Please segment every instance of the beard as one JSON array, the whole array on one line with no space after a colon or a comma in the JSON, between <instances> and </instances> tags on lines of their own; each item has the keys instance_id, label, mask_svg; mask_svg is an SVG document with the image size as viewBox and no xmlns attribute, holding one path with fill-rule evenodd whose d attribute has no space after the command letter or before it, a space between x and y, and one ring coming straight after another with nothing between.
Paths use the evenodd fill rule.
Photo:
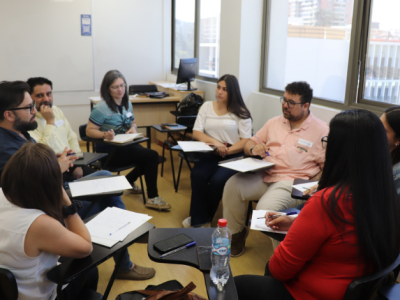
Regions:
<instances>
[{"instance_id":1,"label":"beard","mask_svg":"<svg viewBox=\"0 0 400 300\"><path fill-rule=\"evenodd\" d=\"M300 120L304 117L305 113L303 110L302 113L300 115L294 116L289 112L291 111L286 110L283 108L282 107L282 111L284 118L290 121L294 121L295 122ZM285 111L286 113L286 114L284 113Z\"/></svg>"},{"instance_id":2,"label":"beard","mask_svg":"<svg viewBox=\"0 0 400 300\"><path fill-rule=\"evenodd\" d=\"M39 113L40 111L40 107L43 105L50 106L48 107L52 108L52 103L49 101L43 101L39 104L41 105L36 107L36 108Z\"/></svg>"},{"instance_id":3,"label":"beard","mask_svg":"<svg viewBox=\"0 0 400 300\"><path fill-rule=\"evenodd\" d=\"M37 124L36 120L32 122L32 121L35 117L34 115L29 122L23 121L21 120L17 114L15 114L16 119L14 124L13 127L15 130L23 132L23 131L27 131L34 130L38 127L38 122Z\"/></svg>"}]
</instances>

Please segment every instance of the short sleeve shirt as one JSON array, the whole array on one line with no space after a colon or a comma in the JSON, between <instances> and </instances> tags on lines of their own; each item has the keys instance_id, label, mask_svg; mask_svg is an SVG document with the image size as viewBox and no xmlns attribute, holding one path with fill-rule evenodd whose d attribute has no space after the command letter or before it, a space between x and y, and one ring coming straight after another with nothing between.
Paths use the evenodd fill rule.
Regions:
<instances>
[{"instance_id":1,"label":"short sleeve shirt","mask_svg":"<svg viewBox=\"0 0 400 300\"><path fill-rule=\"evenodd\" d=\"M121 113L118 109L117 112L111 110L108 106L106 102L102 100L94 107L91 113L89 120L94 124L100 127L100 131L105 132L111 129L113 129L116 134L120 134L124 133L130 129L134 118L132 104L128 101L128 110L126 110L124 106Z\"/></svg>"},{"instance_id":2,"label":"short sleeve shirt","mask_svg":"<svg viewBox=\"0 0 400 300\"><path fill-rule=\"evenodd\" d=\"M305 119L299 128L291 130L289 121L282 116L280 116L270 119L256 134L258 139L254 136L251 138L255 143L259 144L258 138L263 143L269 147L269 155L264 160L275 163L275 166L265 171L263 180L266 182L291 181L297 178L304 179L309 179L321 172L325 161L325 149L323 149L321 141L322 137L327 136L329 131L329 126L324 122L318 119L310 112L309 116Z\"/></svg>"}]
</instances>

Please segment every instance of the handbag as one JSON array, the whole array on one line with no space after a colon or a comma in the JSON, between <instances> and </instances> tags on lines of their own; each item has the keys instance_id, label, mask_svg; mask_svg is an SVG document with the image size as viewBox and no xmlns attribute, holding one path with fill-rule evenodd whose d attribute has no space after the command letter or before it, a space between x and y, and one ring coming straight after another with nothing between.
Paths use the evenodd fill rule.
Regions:
<instances>
[{"instance_id":1,"label":"handbag","mask_svg":"<svg viewBox=\"0 0 400 300\"><path fill-rule=\"evenodd\" d=\"M174 300L207 300L207 299L191 292L196 287L192 281L185 287L181 289L177 289L173 291L169 290L162 289L158 290L157 287L166 287L170 286L171 288L176 287L182 287L179 282L173 280L158 286L152 287L150 289L134 291L121 294L115 300Z\"/></svg>"},{"instance_id":2,"label":"handbag","mask_svg":"<svg viewBox=\"0 0 400 300\"><path fill-rule=\"evenodd\" d=\"M204 102L203 98L199 95L192 93L190 93L181 101L178 107L178 109L181 113L181 115L188 116L192 115L197 115L200 107L203 103Z\"/></svg>"}]
</instances>

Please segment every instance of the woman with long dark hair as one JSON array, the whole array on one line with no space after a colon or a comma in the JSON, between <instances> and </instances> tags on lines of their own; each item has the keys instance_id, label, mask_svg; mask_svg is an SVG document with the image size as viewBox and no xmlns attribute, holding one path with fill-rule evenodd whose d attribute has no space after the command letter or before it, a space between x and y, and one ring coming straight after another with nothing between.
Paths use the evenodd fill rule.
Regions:
<instances>
[{"instance_id":1,"label":"woman with long dark hair","mask_svg":"<svg viewBox=\"0 0 400 300\"><path fill-rule=\"evenodd\" d=\"M2 188L0 192L0 267L10 270L16 278L18 289L18 299L24 300L43 299L56 299L56 284L49 281L46 277L47 271L56 266L59 256L81 258L88 256L92 251L91 237L85 225L77 213L82 204L77 201L71 201L62 186L62 174L54 151L45 144L25 143L11 158L6 164L1 178ZM97 289L98 273L96 267L87 275L79 277L73 281L62 291L64 299L77 299L82 288Z\"/></svg>"},{"instance_id":2,"label":"woman with long dark hair","mask_svg":"<svg viewBox=\"0 0 400 300\"><path fill-rule=\"evenodd\" d=\"M385 128L388 139L390 152L391 152L391 156L393 168L393 173L394 179L399 197L400 197L400 136L400 106L396 106L387 109L381 117L381 120Z\"/></svg>"},{"instance_id":3,"label":"woman with long dark hair","mask_svg":"<svg viewBox=\"0 0 400 300\"><path fill-rule=\"evenodd\" d=\"M392 175L391 160L387 137L382 123L376 115L366 110L348 110L338 114L330 121L330 130L326 145L326 159L322 176L319 182L319 191L306 202L301 212L295 220L289 216L282 216L275 219L269 217L276 213L266 213L266 224L274 229L289 230L284 240L276 249L267 266L271 276L255 276L251 275L239 276L235 278L239 299L248 299L252 295L263 295L262 299L342 299L349 284L355 279L383 269L396 259L400 251L400 205Z\"/></svg>"},{"instance_id":4,"label":"woman with long dark hair","mask_svg":"<svg viewBox=\"0 0 400 300\"><path fill-rule=\"evenodd\" d=\"M129 100L126 81L124 76L118 70L111 70L105 74L101 86L100 92L102 99L93 109L90 116L86 131L87 136L94 138L112 140L114 139L115 134L122 134L137 133L137 128L133 113L132 105ZM141 189L135 183L139 176L144 174L147 188L148 198L145 207L162 210L168 210L172 207L163 198L159 196L157 187L158 165L159 161L157 152L151 149L145 148L138 144L134 144L121 147L116 147L109 145L96 145L98 152L106 152L110 154L106 159L107 163L113 165L124 165L137 164L140 168L134 168L126 177L132 186L131 192L137 194L142 194Z\"/></svg>"},{"instance_id":5,"label":"woman with long dark hair","mask_svg":"<svg viewBox=\"0 0 400 300\"><path fill-rule=\"evenodd\" d=\"M214 145L217 149L211 154L206 154L202 156L191 172L192 195L191 200L190 216L183 221L183 227L200 226L208 226L212 219L222 198L223 191L226 181L237 172L233 170L221 167L217 164L222 160L229 159L243 155L243 149L246 142L251 136L251 115L243 100L237 78L233 75L226 74L219 79L217 84L216 95L217 101L209 101L204 103L200 109L193 130L193 139Z\"/></svg>"}]
</instances>

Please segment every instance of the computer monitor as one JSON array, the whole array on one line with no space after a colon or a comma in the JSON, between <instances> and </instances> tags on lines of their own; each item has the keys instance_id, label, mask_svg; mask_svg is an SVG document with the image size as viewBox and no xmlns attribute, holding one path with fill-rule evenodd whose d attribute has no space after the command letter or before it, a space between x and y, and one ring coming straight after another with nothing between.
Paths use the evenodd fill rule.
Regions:
<instances>
[{"instance_id":1,"label":"computer monitor","mask_svg":"<svg viewBox=\"0 0 400 300\"><path fill-rule=\"evenodd\" d=\"M197 70L198 62L198 58L187 58L185 59L180 59L180 63L177 76L177 80L176 82L177 84L182 83L187 83L187 87L186 91L192 91L197 89L195 88L191 88L190 83L192 81L194 81Z\"/></svg>"}]
</instances>

